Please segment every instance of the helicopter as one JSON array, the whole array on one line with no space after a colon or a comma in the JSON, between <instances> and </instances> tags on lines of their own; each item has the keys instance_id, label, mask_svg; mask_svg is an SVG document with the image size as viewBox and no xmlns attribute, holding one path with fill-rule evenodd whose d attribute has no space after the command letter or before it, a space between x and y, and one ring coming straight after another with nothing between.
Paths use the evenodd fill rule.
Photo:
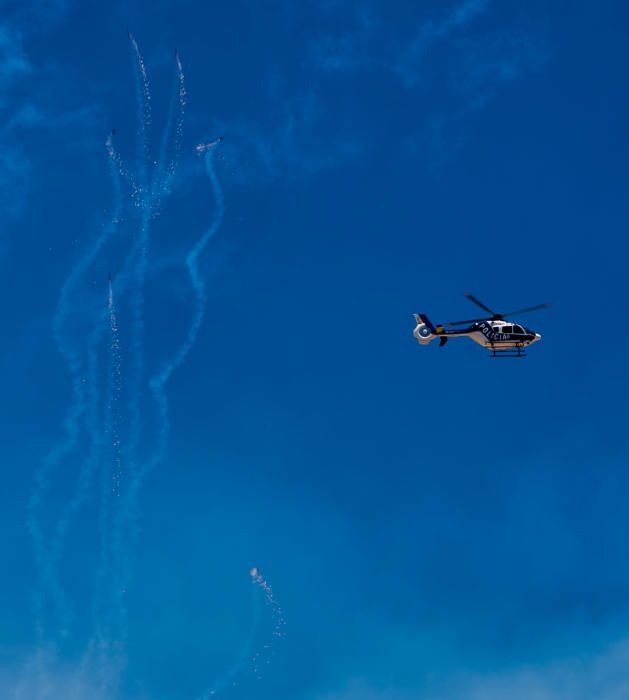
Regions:
<instances>
[{"instance_id":1,"label":"helicopter","mask_svg":"<svg viewBox=\"0 0 629 700\"><path fill-rule=\"evenodd\" d=\"M444 346L451 337L467 337L490 351L490 357L520 357L527 356L523 349L530 345L541 340L541 335L521 325L506 320L505 316L512 316L542 309L549 308L550 304L541 304L521 309L505 314L497 313L469 293L464 293L465 297L488 313L488 317L452 322L434 326L426 314L413 314L417 325L412 333L420 345L427 345L435 339L439 337L440 347ZM446 327L467 326L467 328L446 330Z\"/></svg>"}]
</instances>

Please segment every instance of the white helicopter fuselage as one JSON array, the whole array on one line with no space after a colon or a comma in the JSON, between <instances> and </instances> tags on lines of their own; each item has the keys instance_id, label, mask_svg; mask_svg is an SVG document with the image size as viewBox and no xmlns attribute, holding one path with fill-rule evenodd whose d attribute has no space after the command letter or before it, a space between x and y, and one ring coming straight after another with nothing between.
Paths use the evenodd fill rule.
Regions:
<instances>
[{"instance_id":1,"label":"white helicopter fuselage","mask_svg":"<svg viewBox=\"0 0 629 700\"><path fill-rule=\"evenodd\" d=\"M527 330L520 325L500 320L495 321L487 321L477 324L479 329L468 332L466 335L481 346L491 349L497 349L517 347L526 347L537 341L541 340L541 335Z\"/></svg>"},{"instance_id":2,"label":"white helicopter fuselage","mask_svg":"<svg viewBox=\"0 0 629 700\"><path fill-rule=\"evenodd\" d=\"M474 323L467 328L459 330L446 330L441 326L434 327L424 314L415 314L416 324L413 334L420 345L427 345L438 337L442 346L450 338L466 337L485 348L499 352L505 350L524 348L541 339L541 335L514 323L504 320L487 320Z\"/></svg>"},{"instance_id":3,"label":"white helicopter fuselage","mask_svg":"<svg viewBox=\"0 0 629 700\"><path fill-rule=\"evenodd\" d=\"M484 310L489 316L462 321L456 321L443 325L434 325L425 313L414 314L416 325L413 334L420 345L427 345L438 337L440 347L444 346L450 338L467 337L484 348L489 349L494 357L499 356L503 357L524 356L523 349L542 339L540 334L511 321L506 320L507 315L512 317L516 315L549 308L550 304L540 304L524 308L504 314L497 313L470 293L466 292L465 297Z\"/></svg>"}]
</instances>

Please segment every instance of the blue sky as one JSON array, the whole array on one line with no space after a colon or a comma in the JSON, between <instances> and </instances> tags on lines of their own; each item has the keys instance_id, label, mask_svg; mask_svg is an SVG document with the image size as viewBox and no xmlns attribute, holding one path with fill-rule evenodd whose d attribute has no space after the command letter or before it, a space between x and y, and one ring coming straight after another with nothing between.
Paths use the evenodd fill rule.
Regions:
<instances>
[{"instance_id":1,"label":"blue sky","mask_svg":"<svg viewBox=\"0 0 629 700\"><path fill-rule=\"evenodd\" d=\"M0 695L17 699L198 700L211 688L227 700L250 696L306 700L621 699L629 694L629 621L625 337L629 161L626 10L621 2L382 1L78 3L72 1L3 2L0 26L0 267L4 281L0 411L2 566L0 620ZM115 150L139 183L137 71L127 32L132 30L145 60L151 87L150 151L156 159L176 81L174 50L181 54L187 99L176 176L166 185L162 211L141 226L154 201L131 199L129 180L112 175L104 141L115 127ZM544 336L525 360L494 362L468 340L420 349L412 337L413 312L427 312L435 322L474 315L464 290L502 310L551 301L552 309L521 320ZM120 393L107 378L113 359L107 313L107 273L112 273L120 344ZM169 415L168 435L152 379L175 357L188 338L191 346L164 386ZM78 440L40 483L49 451L65 443L64 421L77 408ZM285 637L272 635L278 618L248 572L258 566L286 620ZM104 485L117 453L121 460L121 493L107 501ZM188 252L208 233L197 263L201 289L191 283ZM195 156L195 144L226 136L207 158ZM145 273L134 247L145 231L148 244ZM210 173L215 175L226 205L222 219ZM122 444L118 454L106 430L115 424ZM46 570L55 546L63 548L53 574ZM69 513L67 532L58 538L54 525ZM61 604L49 596L54 580L63 592ZM46 542L38 556L34 522ZM115 182L121 186L120 212L115 209ZM203 309L198 334L190 325Z\"/></svg>"}]
</instances>

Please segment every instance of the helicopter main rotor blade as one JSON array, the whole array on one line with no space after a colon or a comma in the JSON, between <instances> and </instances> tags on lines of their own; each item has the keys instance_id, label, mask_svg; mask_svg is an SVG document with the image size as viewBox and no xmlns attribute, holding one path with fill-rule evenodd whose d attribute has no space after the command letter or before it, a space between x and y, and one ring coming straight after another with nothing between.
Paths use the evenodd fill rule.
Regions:
<instances>
[{"instance_id":1,"label":"helicopter main rotor blade","mask_svg":"<svg viewBox=\"0 0 629 700\"><path fill-rule=\"evenodd\" d=\"M551 304L541 304L530 307L528 307L500 315L504 317L516 315L542 309L549 308Z\"/></svg>"},{"instance_id":2,"label":"helicopter main rotor blade","mask_svg":"<svg viewBox=\"0 0 629 700\"><path fill-rule=\"evenodd\" d=\"M446 323L442 325L446 326L467 325L487 320L493 320L493 316L489 318L481 318L459 321Z\"/></svg>"},{"instance_id":3,"label":"helicopter main rotor blade","mask_svg":"<svg viewBox=\"0 0 629 700\"><path fill-rule=\"evenodd\" d=\"M495 312L483 303L476 298L476 297L469 293L465 292L464 295L465 297L489 313L493 316L499 316Z\"/></svg>"}]
</instances>

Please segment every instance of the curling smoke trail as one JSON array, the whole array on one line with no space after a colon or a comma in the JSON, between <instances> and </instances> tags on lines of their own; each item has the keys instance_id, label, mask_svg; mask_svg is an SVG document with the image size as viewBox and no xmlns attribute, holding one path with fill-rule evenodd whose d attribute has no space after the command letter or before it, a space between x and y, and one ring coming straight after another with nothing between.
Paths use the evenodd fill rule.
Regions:
<instances>
[{"instance_id":1,"label":"curling smoke trail","mask_svg":"<svg viewBox=\"0 0 629 700\"><path fill-rule=\"evenodd\" d=\"M281 606L274 597L272 589L257 567L253 567L249 572L254 589L254 619L250 634L236 663L223 677L204 692L197 700L211 700L223 691L238 686L238 679L248 675L257 680L261 680L262 666L270 664L270 656L274 655L273 640L285 637L285 620ZM272 626L272 639L271 643L266 643L258 650L252 653L259 625L259 594L261 590L264 601L271 612Z\"/></svg>"},{"instance_id":2,"label":"curling smoke trail","mask_svg":"<svg viewBox=\"0 0 629 700\"><path fill-rule=\"evenodd\" d=\"M34 596L42 695L46 697L44 667L55 661L56 646L45 649L52 627L45 615L65 630L70 625L71 611L63 591L58 570L64 554L69 528L87 499L96 474L100 474L100 511L97 519L101 561L97 565L93 609L94 631L81 662L84 671L96 661L101 685L99 697L113 697L121 671L128 624L124 595L130 579L132 553L137 539L137 500L145 476L165 458L170 430L166 385L174 371L183 364L196 340L206 312L207 296L205 282L199 271L199 259L222 224L225 200L213 165L213 146L206 152L205 166L214 194L216 206L213 221L186 256L186 266L195 298L193 313L185 338L177 351L146 384L144 349L144 310L151 223L170 193L181 150L186 94L182 64L176 52L176 88L161 144L158 162L150 160L151 95L145 63L135 38L129 33L136 70L138 157L137 168L128 168L113 146L113 131L106 143L114 194L112 218L64 282L53 321L53 334L58 348L69 369L73 394L64 425L63 438L46 455L35 475L35 485L28 507L28 521L41 578ZM115 231L121 219L123 182L130 183L131 201L139 217L139 227L124 258L123 268L116 278L116 296L127 287L130 318L129 362L130 378L124 389L128 419L124 448L121 437L123 392L121 349L118 309L110 277L107 308L90 317L87 340L71 342L67 325L85 275ZM42 508L56 469L82 444L84 431L87 451L78 469L73 493L64 506L47 535L42 524ZM154 448L147 459L141 449L145 435L142 412L147 388L157 407L159 427ZM248 661L255 663L259 655L251 655L259 618L260 595L255 598L254 626L239 659L226 678L231 681ZM109 336L104 406L101 398L103 377L103 342L108 328Z\"/></svg>"},{"instance_id":3,"label":"curling smoke trail","mask_svg":"<svg viewBox=\"0 0 629 700\"><path fill-rule=\"evenodd\" d=\"M111 569L109 573L111 584L110 589L111 629L115 628L117 638L123 641L126 637L126 609L124 603L124 593L130 581L131 560L135 539L135 514L138 493L145 475L162 459L142 457L139 452L144 427L141 418L141 407L144 384L144 290L146 278L151 223L171 190L181 144L186 93L182 65L177 52L176 57L176 89L177 111L174 130L173 159L166 173L165 166L168 143L168 134L172 127L172 115L168 117L159 160L151 173L151 182L145 189L142 196L140 229L136 239L137 258L134 270L130 300L131 322L131 339L130 346L131 358L128 407L129 415L129 436L121 457L125 462L126 476L124 493L121 491L115 511L111 516L111 535L109 539ZM138 66L137 85L142 86L142 91L138 93L138 115L146 118L146 110L141 109L141 103L150 105L150 92L145 68L136 42L130 35ZM147 131L140 129L140 136ZM157 451L164 452L160 445ZM146 183L150 179L147 172Z\"/></svg>"},{"instance_id":4,"label":"curling smoke trail","mask_svg":"<svg viewBox=\"0 0 629 700\"><path fill-rule=\"evenodd\" d=\"M186 263L196 299L195 310L185 339L177 352L148 383L157 406L160 427L153 456L141 462L133 460L128 474L127 487L121 498L121 504L112 534L112 544L119 567L112 586L114 591L123 591L128 587L130 575L130 559L138 533L137 518L137 504L139 492L146 477L165 457L170 431L168 404L165 387L173 372L183 363L195 341L204 318L207 301L205 282L199 272L198 263L200 256L221 225L224 214L224 200L223 193L213 167L213 155L209 151L206 157L206 169L215 195L216 209L213 222L188 253ZM122 613L122 598L118 596L119 612ZM122 629L124 624L121 618L117 625Z\"/></svg>"},{"instance_id":5,"label":"curling smoke trail","mask_svg":"<svg viewBox=\"0 0 629 700\"><path fill-rule=\"evenodd\" d=\"M154 375L150 380L149 384L157 404L161 420L162 428L158 441L157 450L153 462L158 463L163 459L167 445L168 437L170 430L170 422L165 387L174 371L182 365L195 342L204 318L207 304L207 292L205 282L199 271L199 259L210 241L216 234L222 223L224 215L224 195L213 166L213 150L209 150L205 158L205 167L213 189L216 205L216 211L213 222L203 235L199 238L186 257L186 264L189 276L196 298L195 308L188 332L180 348L170 360L165 363L160 372Z\"/></svg>"},{"instance_id":6,"label":"curling smoke trail","mask_svg":"<svg viewBox=\"0 0 629 700\"><path fill-rule=\"evenodd\" d=\"M113 195L113 212L109 222L84 255L79 260L63 284L53 321L53 334L58 350L66 362L71 376L72 390L72 400L64 424L65 436L48 454L35 474L35 487L28 504L27 525L33 539L36 561L41 573L41 580L34 594L34 610L39 645L43 644L46 631L43 617L45 613L46 599L49 598L58 621L63 628L69 618L69 609L55 570L57 553L62 547L62 539L66 529L63 525L57 529L54 546L47 548L39 513L50 484L51 474L77 446L80 432L80 422L87 408L88 387L82 372L91 370L90 362L85 363L80 354L64 336L64 330L71 308L70 300L79 283L106 243L114 233L119 220L122 203L121 189L119 180L112 133L105 142L109 158ZM64 513L59 522L67 520ZM70 510L77 509L72 503Z\"/></svg>"},{"instance_id":7,"label":"curling smoke trail","mask_svg":"<svg viewBox=\"0 0 629 700\"><path fill-rule=\"evenodd\" d=\"M233 665L223 676L223 677L210 686L197 700L210 700L215 696L228 688L238 686L238 680L251 657L252 652L260 623L260 600L259 591L252 585L252 605L253 615L249 634L236 661Z\"/></svg>"}]
</instances>

